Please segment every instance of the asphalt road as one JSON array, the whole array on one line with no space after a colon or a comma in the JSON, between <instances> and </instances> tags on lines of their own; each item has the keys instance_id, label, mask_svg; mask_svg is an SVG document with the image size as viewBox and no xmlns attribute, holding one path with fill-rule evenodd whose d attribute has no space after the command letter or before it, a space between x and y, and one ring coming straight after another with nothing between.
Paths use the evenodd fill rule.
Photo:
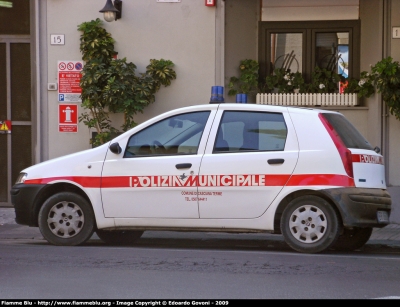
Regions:
<instances>
[{"instance_id":1,"label":"asphalt road","mask_svg":"<svg viewBox=\"0 0 400 307\"><path fill-rule=\"evenodd\" d=\"M53 246L43 239L39 229L15 224L12 217L2 214L0 226L0 299L148 299L232 299L400 299L400 227L393 225L374 230L372 238L362 249L349 253L330 251L312 255L294 252L286 244L281 235L261 234L239 234L187 232L169 232L147 231L134 246L113 246L103 243L95 234L84 246L72 247Z\"/></svg>"},{"instance_id":2,"label":"asphalt road","mask_svg":"<svg viewBox=\"0 0 400 307\"><path fill-rule=\"evenodd\" d=\"M49 245L46 241L39 239L0 240L0 299L230 299L355 299L400 298L400 253L368 253L364 252L342 253L329 252L315 255L303 254L292 252L278 241L263 246L258 240L249 240L245 243L235 239L202 240L198 238L190 239L181 239L152 236L154 238L143 238L138 245L126 247L107 246L94 237L84 246L74 247L62 247Z\"/></svg>"}]
</instances>

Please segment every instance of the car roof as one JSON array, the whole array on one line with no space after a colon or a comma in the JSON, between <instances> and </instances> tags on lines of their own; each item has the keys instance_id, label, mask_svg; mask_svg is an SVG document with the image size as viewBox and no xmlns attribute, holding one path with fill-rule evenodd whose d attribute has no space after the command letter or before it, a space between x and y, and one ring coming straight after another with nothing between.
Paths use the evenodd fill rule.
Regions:
<instances>
[{"instance_id":1,"label":"car roof","mask_svg":"<svg viewBox=\"0 0 400 307\"><path fill-rule=\"evenodd\" d=\"M215 109L224 110L240 110L263 111L279 112L300 113L340 113L336 111L309 107L303 106L290 106L270 105L262 104L244 103L246 104L238 103L209 103L207 104L201 104L184 107L178 108L170 111L173 112L179 111L202 110L217 110Z\"/></svg>"}]
</instances>

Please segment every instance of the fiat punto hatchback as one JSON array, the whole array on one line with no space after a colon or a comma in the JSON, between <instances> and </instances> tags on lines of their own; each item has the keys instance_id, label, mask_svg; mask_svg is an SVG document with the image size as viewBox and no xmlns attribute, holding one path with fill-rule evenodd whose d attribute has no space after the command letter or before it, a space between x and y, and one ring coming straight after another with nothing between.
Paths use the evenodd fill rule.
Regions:
<instances>
[{"instance_id":1,"label":"fiat punto hatchback","mask_svg":"<svg viewBox=\"0 0 400 307\"><path fill-rule=\"evenodd\" d=\"M232 104L223 103L192 106L178 109L160 115L141 124L99 147L54 159L30 167L22 171L11 192L17 223L40 228L43 238L55 245L81 245L95 233L108 244L133 244L147 230L230 232L238 233L263 232L282 234L287 244L297 252L316 253L332 249L346 251L358 249L368 241L374 227L381 228L388 224L391 210L391 198L386 189L383 158L342 114L332 111L291 107L248 104Z\"/></svg>"}]
</instances>

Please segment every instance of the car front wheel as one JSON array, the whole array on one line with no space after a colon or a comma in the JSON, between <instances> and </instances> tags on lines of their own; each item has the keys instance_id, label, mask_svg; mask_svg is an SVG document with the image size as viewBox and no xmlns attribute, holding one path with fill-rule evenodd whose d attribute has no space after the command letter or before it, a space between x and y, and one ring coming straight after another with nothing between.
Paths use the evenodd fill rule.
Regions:
<instances>
[{"instance_id":1,"label":"car front wheel","mask_svg":"<svg viewBox=\"0 0 400 307\"><path fill-rule=\"evenodd\" d=\"M95 221L92 208L89 202L84 198L76 193L66 192L61 192L49 197L44 203L40 210L38 220L40 230L44 238L49 242L55 245L73 246L82 244L88 240L93 234L95 226Z\"/></svg>"},{"instance_id":2,"label":"car front wheel","mask_svg":"<svg viewBox=\"0 0 400 307\"><path fill-rule=\"evenodd\" d=\"M332 206L327 201L317 196L309 195L296 198L290 202L283 212L281 220L281 227L282 233L287 244L296 251L304 253L318 253L327 250L338 238L340 230L338 215Z\"/></svg>"}]
</instances>

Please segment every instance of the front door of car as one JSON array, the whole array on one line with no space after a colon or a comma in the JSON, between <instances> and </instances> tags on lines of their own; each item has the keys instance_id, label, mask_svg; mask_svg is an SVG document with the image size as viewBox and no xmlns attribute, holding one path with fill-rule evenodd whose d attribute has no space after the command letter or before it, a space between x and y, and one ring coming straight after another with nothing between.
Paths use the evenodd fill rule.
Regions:
<instances>
[{"instance_id":1,"label":"front door of car","mask_svg":"<svg viewBox=\"0 0 400 307\"><path fill-rule=\"evenodd\" d=\"M211 126L211 112L215 115L215 111L206 110L197 112L179 114L162 119L124 138L117 140L122 150L121 154L114 154L109 149L103 167L101 188L103 205L105 217L126 218L199 218L198 203L195 197L197 190L197 184L196 180L207 140L209 130Z\"/></svg>"},{"instance_id":2,"label":"front door of car","mask_svg":"<svg viewBox=\"0 0 400 307\"><path fill-rule=\"evenodd\" d=\"M262 215L280 192L294 170L298 157L298 146L292 123L286 113L261 112L232 110L219 110L217 115L200 169L198 194L199 200L200 218L231 218L235 219L244 218L255 218ZM215 140L210 138L215 135Z\"/></svg>"}]
</instances>

